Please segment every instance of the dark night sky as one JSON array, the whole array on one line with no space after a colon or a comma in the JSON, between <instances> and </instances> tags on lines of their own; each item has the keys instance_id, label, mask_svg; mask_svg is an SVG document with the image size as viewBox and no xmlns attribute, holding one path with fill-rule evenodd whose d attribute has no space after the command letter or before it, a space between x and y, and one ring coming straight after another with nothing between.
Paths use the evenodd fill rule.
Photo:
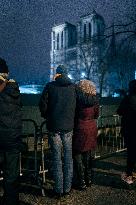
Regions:
<instances>
[{"instance_id":1,"label":"dark night sky","mask_svg":"<svg viewBox=\"0 0 136 205\"><path fill-rule=\"evenodd\" d=\"M6 59L13 77L20 81L24 81L29 80L33 81L37 79L48 79L49 74L50 60L50 37L51 29L54 23L59 24L67 21L74 24L80 20L80 16L91 13L94 8L97 13L101 14L104 18L107 26L111 24L114 20L115 23L124 23L132 21L130 18L135 16L136 4L136 0L0 0L0 56Z\"/></svg>"}]
</instances>

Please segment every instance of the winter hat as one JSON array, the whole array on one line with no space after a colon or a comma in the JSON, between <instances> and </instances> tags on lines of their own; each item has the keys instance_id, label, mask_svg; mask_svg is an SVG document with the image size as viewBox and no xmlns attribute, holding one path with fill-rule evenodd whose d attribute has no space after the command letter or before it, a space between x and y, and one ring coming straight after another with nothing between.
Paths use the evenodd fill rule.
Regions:
<instances>
[{"instance_id":1,"label":"winter hat","mask_svg":"<svg viewBox=\"0 0 136 205\"><path fill-rule=\"evenodd\" d=\"M62 74L67 75L67 70L64 65L59 65L56 70L57 75L58 74Z\"/></svg>"},{"instance_id":2,"label":"winter hat","mask_svg":"<svg viewBox=\"0 0 136 205\"><path fill-rule=\"evenodd\" d=\"M1 58L0 59L0 74L5 74L3 73L8 74L9 72L8 67L5 60Z\"/></svg>"}]
</instances>

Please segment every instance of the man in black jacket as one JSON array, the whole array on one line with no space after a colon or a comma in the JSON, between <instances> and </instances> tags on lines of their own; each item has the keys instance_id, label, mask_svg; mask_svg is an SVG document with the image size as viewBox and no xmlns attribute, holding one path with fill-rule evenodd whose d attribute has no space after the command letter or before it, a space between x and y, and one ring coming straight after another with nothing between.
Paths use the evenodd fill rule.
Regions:
<instances>
[{"instance_id":1,"label":"man in black jacket","mask_svg":"<svg viewBox=\"0 0 136 205\"><path fill-rule=\"evenodd\" d=\"M70 192L72 180L73 165L72 154L72 132L74 125L74 121L76 102L76 95L75 86L68 77L66 69L63 65L59 65L56 70L56 74L55 81L48 83L44 89L41 97L39 105L41 114L41 116L45 118L47 123L47 128L49 132L49 140L51 147L52 151L53 165L53 172L55 184L54 190L57 196L61 196L62 194L66 194ZM61 151L62 145L63 147L64 158L63 165L62 169L62 164Z\"/></svg>"},{"instance_id":2,"label":"man in black jacket","mask_svg":"<svg viewBox=\"0 0 136 205\"><path fill-rule=\"evenodd\" d=\"M21 129L22 125L21 118L21 112L20 93L19 88L17 84L14 80L8 80L8 73L9 75L8 67L5 61L6 60L4 60L0 58L0 158L3 166L2 167L4 181L3 179L4 188L3 203L5 205L18 205L19 203L18 179L19 177L19 157L21 142Z\"/></svg>"},{"instance_id":3,"label":"man in black jacket","mask_svg":"<svg viewBox=\"0 0 136 205\"><path fill-rule=\"evenodd\" d=\"M126 173L124 173L122 174L122 178L126 183L131 184L133 183L133 173L136 161L136 80L133 80L129 82L129 92L122 100L117 110L117 113L122 117L121 124L121 130L122 136L124 137L126 148L127 146L127 164Z\"/></svg>"}]
</instances>

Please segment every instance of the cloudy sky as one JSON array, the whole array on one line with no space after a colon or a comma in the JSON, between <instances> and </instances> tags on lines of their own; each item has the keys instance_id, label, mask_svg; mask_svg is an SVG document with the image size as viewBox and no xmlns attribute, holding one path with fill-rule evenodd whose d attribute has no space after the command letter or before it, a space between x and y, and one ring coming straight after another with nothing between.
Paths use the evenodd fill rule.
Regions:
<instances>
[{"instance_id":1,"label":"cloudy sky","mask_svg":"<svg viewBox=\"0 0 136 205\"><path fill-rule=\"evenodd\" d=\"M0 0L0 56L6 59L7 63L9 66L12 75L10 75L18 80L16 81L24 81L28 80L32 81L39 80L48 79L49 75L50 59L50 43L51 45L50 37L51 29L54 24L60 24L66 21L75 24L80 20L80 16L90 13L95 9L97 13L98 13L104 17L107 26L112 24L113 20L116 23L121 23L132 22L131 18L136 17L136 0Z\"/></svg>"}]
</instances>

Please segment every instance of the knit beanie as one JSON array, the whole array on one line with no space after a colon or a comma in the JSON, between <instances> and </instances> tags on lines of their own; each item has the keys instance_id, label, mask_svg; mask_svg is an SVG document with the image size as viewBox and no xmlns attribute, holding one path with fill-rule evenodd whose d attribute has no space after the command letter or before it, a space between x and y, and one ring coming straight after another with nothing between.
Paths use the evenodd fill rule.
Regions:
<instances>
[{"instance_id":1,"label":"knit beanie","mask_svg":"<svg viewBox=\"0 0 136 205\"><path fill-rule=\"evenodd\" d=\"M59 65L56 70L57 75L58 74L62 74L67 75L67 70L64 65Z\"/></svg>"},{"instance_id":2,"label":"knit beanie","mask_svg":"<svg viewBox=\"0 0 136 205\"><path fill-rule=\"evenodd\" d=\"M5 60L1 58L0 59L0 74L6 73L7 75L9 72L9 70Z\"/></svg>"}]
</instances>

